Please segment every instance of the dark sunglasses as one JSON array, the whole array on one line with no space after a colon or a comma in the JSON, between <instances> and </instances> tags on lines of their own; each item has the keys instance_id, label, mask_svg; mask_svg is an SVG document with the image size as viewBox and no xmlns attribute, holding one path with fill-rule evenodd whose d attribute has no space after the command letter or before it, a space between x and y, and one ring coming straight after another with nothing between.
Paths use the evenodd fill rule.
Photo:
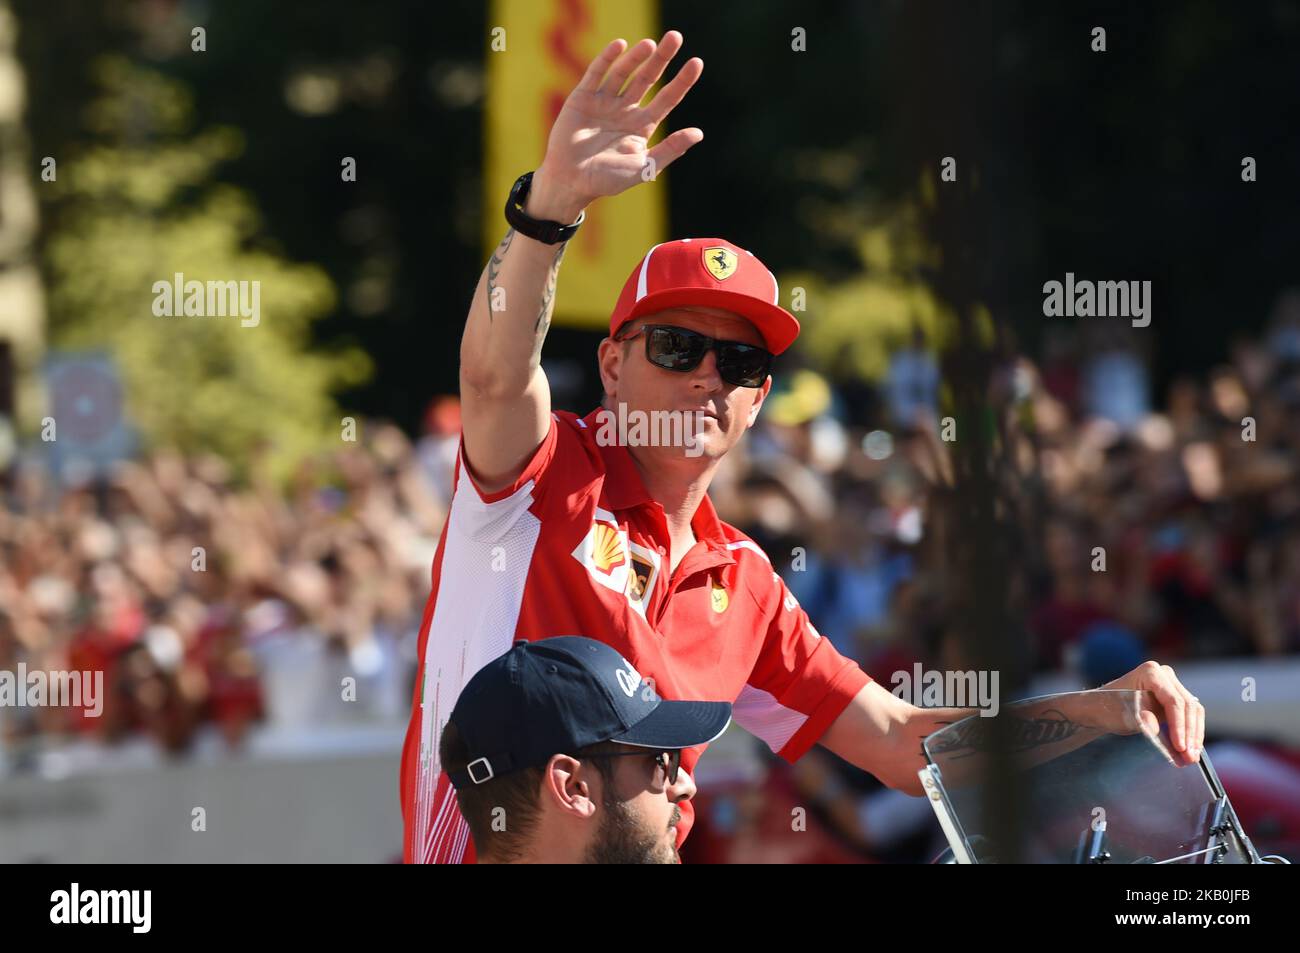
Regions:
<instances>
[{"instance_id":1,"label":"dark sunglasses","mask_svg":"<svg viewBox=\"0 0 1300 953\"><path fill-rule=\"evenodd\" d=\"M717 340L691 330L675 326L646 324L632 334L614 338L620 341L632 339L646 331L646 357L649 362L663 369L684 372L696 369L710 349L716 351L718 372L723 380L735 386L760 387L770 372L774 355L764 348L735 341Z\"/></svg>"},{"instance_id":2,"label":"dark sunglasses","mask_svg":"<svg viewBox=\"0 0 1300 953\"><path fill-rule=\"evenodd\" d=\"M681 749L661 751L652 756L656 766L664 769L668 785L674 785L677 780L681 757ZM580 760L586 758L597 759L634 756L645 757L651 757L646 751L630 751L626 752L607 752L576 755Z\"/></svg>"}]
</instances>

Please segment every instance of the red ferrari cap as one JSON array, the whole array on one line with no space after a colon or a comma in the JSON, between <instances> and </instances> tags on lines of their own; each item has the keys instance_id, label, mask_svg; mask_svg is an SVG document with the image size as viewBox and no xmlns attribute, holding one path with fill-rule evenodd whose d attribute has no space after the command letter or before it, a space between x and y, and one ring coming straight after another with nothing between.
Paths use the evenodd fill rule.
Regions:
<instances>
[{"instance_id":1,"label":"red ferrari cap","mask_svg":"<svg viewBox=\"0 0 1300 953\"><path fill-rule=\"evenodd\" d=\"M757 257L725 240L714 238L686 238L653 246L628 277L611 316L610 335L614 336L622 325L635 318L673 307L696 305L725 309L736 313L753 323L764 339L769 350L777 355L787 349L799 335L800 325L796 318L778 305L779 289L775 276Z\"/></svg>"}]
</instances>

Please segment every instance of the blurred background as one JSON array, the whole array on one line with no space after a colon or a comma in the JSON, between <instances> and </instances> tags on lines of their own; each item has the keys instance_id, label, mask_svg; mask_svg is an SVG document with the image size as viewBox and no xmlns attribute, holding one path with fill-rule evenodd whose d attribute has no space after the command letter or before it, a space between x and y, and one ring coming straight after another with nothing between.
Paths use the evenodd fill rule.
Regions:
<instances>
[{"instance_id":1,"label":"blurred background","mask_svg":"<svg viewBox=\"0 0 1300 953\"><path fill-rule=\"evenodd\" d=\"M1170 664L1206 705L1210 754L1259 849L1300 857L1300 280L1296 259L1300 4L1075 5L869 2L701 4L669 0L511 0L417 4L0 0L0 670L103 670L105 710L0 707L0 861L392 861L402 853L396 777L431 561L446 512L459 426L456 369L460 330L513 178L541 163L550 117L607 40L682 31L684 53L705 59L705 75L668 121L705 130L705 141L655 181L595 206L565 261L544 360L556 407L587 413L600 399L594 352L622 281L646 249L672 236L722 236L764 258L803 325L757 427L722 467L710 493L721 515L761 542L821 632L884 684L910 668L998 668L1004 692L1026 694L1097 686L1151 656ZM736 727L701 762L699 810L686 861L925 862L943 843L930 810L817 749L792 768ZM1150 325L1115 317L1044 317L1043 284L1076 278L1153 282ZM158 315L152 286L185 280L260 281L261 319ZM793 805L811 805L808 831L789 831Z\"/></svg>"}]
</instances>

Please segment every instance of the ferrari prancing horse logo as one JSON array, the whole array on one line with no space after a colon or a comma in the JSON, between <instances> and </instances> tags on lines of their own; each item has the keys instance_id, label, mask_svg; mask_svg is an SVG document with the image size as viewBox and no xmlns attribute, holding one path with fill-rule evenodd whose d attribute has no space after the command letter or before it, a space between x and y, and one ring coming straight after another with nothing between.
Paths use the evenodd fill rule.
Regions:
<instances>
[{"instance_id":1,"label":"ferrari prancing horse logo","mask_svg":"<svg viewBox=\"0 0 1300 953\"><path fill-rule=\"evenodd\" d=\"M735 274L737 267L737 256L735 252L722 246L713 246L702 249L702 257L704 266L713 277L719 280L724 280Z\"/></svg>"},{"instance_id":2,"label":"ferrari prancing horse logo","mask_svg":"<svg viewBox=\"0 0 1300 953\"><path fill-rule=\"evenodd\" d=\"M711 604L712 610L716 613L721 613L725 611L729 602L728 594L725 588L715 582L712 587L711 594Z\"/></svg>"}]
</instances>

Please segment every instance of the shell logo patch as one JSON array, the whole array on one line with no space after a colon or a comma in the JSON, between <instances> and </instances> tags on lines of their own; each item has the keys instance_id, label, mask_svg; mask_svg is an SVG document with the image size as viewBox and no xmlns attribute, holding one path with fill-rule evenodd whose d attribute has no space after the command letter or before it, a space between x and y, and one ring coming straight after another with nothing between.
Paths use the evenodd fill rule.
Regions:
<instances>
[{"instance_id":1,"label":"shell logo patch","mask_svg":"<svg viewBox=\"0 0 1300 953\"><path fill-rule=\"evenodd\" d=\"M628 555L626 534L620 529L613 513L597 508L593 516L592 524L572 552L572 557L585 567L595 583L622 595L628 586Z\"/></svg>"},{"instance_id":2,"label":"shell logo patch","mask_svg":"<svg viewBox=\"0 0 1300 953\"><path fill-rule=\"evenodd\" d=\"M618 520L613 513L598 507L594 511L592 524L572 551L571 556L586 569L590 580L625 599L630 608L644 619L661 569L661 558L659 553L630 539L628 531L620 527Z\"/></svg>"},{"instance_id":3,"label":"shell logo patch","mask_svg":"<svg viewBox=\"0 0 1300 953\"><path fill-rule=\"evenodd\" d=\"M726 589L722 586L715 583L712 587L711 592L711 604L712 610L716 613L722 613L727 609L729 602L729 598Z\"/></svg>"},{"instance_id":4,"label":"shell logo patch","mask_svg":"<svg viewBox=\"0 0 1300 953\"><path fill-rule=\"evenodd\" d=\"M702 258L705 268L715 279L724 280L736 273L738 262L736 252L722 246L712 246L702 249Z\"/></svg>"},{"instance_id":5,"label":"shell logo patch","mask_svg":"<svg viewBox=\"0 0 1300 953\"><path fill-rule=\"evenodd\" d=\"M625 565L626 559L622 537L617 529L607 523L597 523L593 526L592 557L593 567L609 576L615 568Z\"/></svg>"}]
</instances>

